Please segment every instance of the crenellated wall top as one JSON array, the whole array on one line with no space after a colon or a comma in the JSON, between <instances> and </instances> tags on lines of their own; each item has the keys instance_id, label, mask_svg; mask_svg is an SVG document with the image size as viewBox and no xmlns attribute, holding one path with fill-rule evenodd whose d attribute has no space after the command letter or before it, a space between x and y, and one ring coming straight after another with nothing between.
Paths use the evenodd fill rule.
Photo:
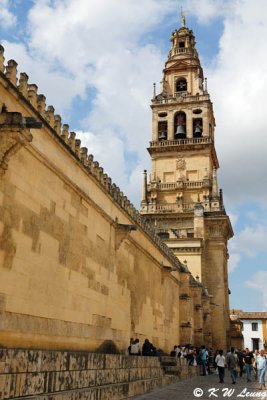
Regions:
<instances>
[{"instance_id":1,"label":"crenellated wall top","mask_svg":"<svg viewBox=\"0 0 267 400\"><path fill-rule=\"evenodd\" d=\"M25 72L20 73L19 78L17 69L18 65L15 60L9 60L5 65L4 48L0 44L0 77L5 80L7 85L20 95L20 99L26 104L38 121L42 122L45 127L49 129L52 134L63 143L68 150L80 163L81 167L85 168L88 174L90 174L113 199L117 204L121 208L126 212L132 221L152 239L155 244L166 256L177 270L181 272L188 272L188 268L180 262L174 254L162 240L157 235L153 227L146 221L120 189L104 171L97 161L94 161L94 156L88 152L87 147L81 147L81 140L76 137L76 132L69 132L69 124L62 124L61 116L55 113L55 108L51 105L46 106L46 97L42 94L38 94L38 85L28 83L29 77ZM4 104L0 102L1 110Z\"/></svg>"}]
</instances>

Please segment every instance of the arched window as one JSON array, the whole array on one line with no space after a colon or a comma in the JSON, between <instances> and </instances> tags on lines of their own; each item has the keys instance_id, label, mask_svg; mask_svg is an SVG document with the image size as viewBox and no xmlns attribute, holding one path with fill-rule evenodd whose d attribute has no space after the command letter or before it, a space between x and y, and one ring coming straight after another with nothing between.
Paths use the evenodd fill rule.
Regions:
<instances>
[{"instance_id":1,"label":"arched window","mask_svg":"<svg viewBox=\"0 0 267 400\"><path fill-rule=\"evenodd\" d=\"M187 82L185 78L181 78L176 81L176 92L183 92L187 91Z\"/></svg>"},{"instance_id":2,"label":"arched window","mask_svg":"<svg viewBox=\"0 0 267 400\"><path fill-rule=\"evenodd\" d=\"M185 139L186 137L186 114L183 112L177 112L179 113L175 114L174 121L174 138L177 139Z\"/></svg>"},{"instance_id":3,"label":"arched window","mask_svg":"<svg viewBox=\"0 0 267 400\"><path fill-rule=\"evenodd\" d=\"M202 137L203 127L202 118L194 118L193 121L193 137L196 138Z\"/></svg>"},{"instance_id":4,"label":"arched window","mask_svg":"<svg viewBox=\"0 0 267 400\"><path fill-rule=\"evenodd\" d=\"M161 140L167 140L167 130L168 128L167 121L161 121L159 122L158 123L158 138L159 142Z\"/></svg>"}]
</instances>

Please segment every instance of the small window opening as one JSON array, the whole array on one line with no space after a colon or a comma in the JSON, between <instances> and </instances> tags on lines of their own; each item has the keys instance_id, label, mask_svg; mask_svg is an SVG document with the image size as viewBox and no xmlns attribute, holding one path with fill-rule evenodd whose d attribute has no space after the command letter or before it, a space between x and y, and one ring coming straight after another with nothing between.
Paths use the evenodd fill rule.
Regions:
<instances>
[{"instance_id":1,"label":"small window opening","mask_svg":"<svg viewBox=\"0 0 267 400\"><path fill-rule=\"evenodd\" d=\"M258 323L252 323L252 331L258 331Z\"/></svg>"}]
</instances>

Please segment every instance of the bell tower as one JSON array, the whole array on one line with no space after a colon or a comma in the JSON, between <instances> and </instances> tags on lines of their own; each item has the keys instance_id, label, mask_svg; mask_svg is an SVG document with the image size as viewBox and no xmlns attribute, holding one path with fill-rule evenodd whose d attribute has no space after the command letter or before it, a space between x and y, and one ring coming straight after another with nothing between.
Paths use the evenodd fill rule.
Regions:
<instances>
[{"instance_id":1,"label":"bell tower","mask_svg":"<svg viewBox=\"0 0 267 400\"><path fill-rule=\"evenodd\" d=\"M152 111L152 139L148 149L152 163L151 173L148 180L146 171L144 172L141 211L145 219L155 226L159 235L181 261L186 260L188 268L194 277L198 277L211 295L212 315L212 342L214 348L224 348L228 347L229 325L229 307L227 263L228 257L227 242L233 235L231 224L224 208L222 190L218 190L217 173L219 166L214 142L215 121L212 104L196 48L195 38L192 30L186 27L184 15L182 13L180 29L173 31L171 38L171 46L165 66L159 95L155 85L151 107Z\"/></svg>"}]
</instances>

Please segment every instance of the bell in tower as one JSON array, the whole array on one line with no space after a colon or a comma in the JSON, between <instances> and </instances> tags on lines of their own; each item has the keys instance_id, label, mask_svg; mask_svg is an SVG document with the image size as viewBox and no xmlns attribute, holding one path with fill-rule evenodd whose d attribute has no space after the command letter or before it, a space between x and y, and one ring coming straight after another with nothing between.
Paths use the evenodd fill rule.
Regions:
<instances>
[{"instance_id":1,"label":"bell in tower","mask_svg":"<svg viewBox=\"0 0 267 400\"><path fill-rule=\"evenodd\" d=\"M186 114L183 112L178 112L175 117L174 122L174 138L177 139L185 139L186 137Z\"/></svg>"},{"instance_id":2,"label":"bell in tower","mask_svg":"<svg viewBox=\"0 0 267 400\"><path fill-rule=\"evenodd\" d=\"M158 139L159 141L166 140L167 140L167 121L161 121L159 122L158 123Z\"/></svg>"},{"instance_id":3,"label":"bell in tower","mask_svg":"<svg viewBox=\"0 0 267 400\"><path fill-rule=\"evenodd\" d=\"M198 119L193 119L193 136L194 138L198 138L202 137L202 118L196 118Z\"/></svg>"}]
</instances>

